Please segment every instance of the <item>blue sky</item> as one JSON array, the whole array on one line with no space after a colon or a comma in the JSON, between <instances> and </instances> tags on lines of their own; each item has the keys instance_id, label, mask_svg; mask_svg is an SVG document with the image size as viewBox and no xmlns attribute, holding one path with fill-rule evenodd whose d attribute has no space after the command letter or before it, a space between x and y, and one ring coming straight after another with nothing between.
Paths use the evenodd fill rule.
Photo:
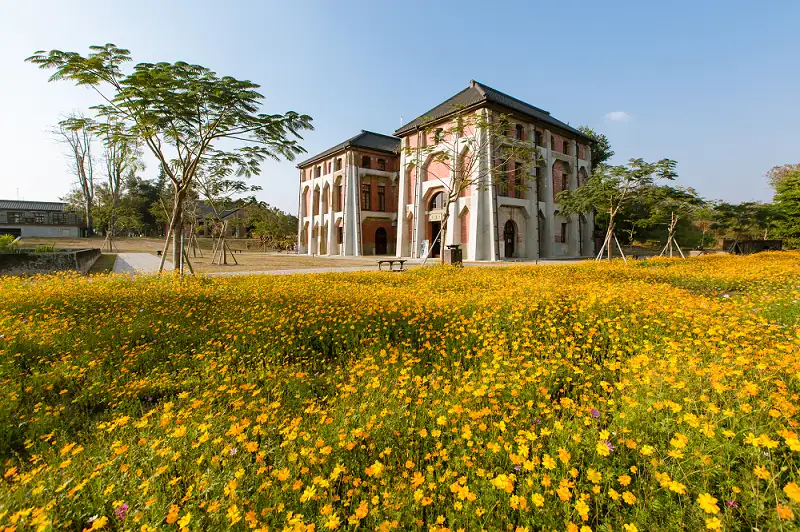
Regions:
<instances>
[{"instance_id":1,"label":"blue sky","mask_svg":"<svg viewBox=\"0 0 800 532\"><path fill-rule=\"evenodd\" d=\"M4 79L0 91L4 109L0 140L0 198L56 200L67 192L72 180L62 148L48 131L63 113L86 108L96 102L90 90L47 81L47 74L22 60L36 50L57 48L85 53L89 45L111 42L131 50L135 61L187 61L209 67L220 73L261 83L266 112L298 111L313 116L315 130L306 134L303 145L312 155L365 129L388 133L477 80L547 110L573 126L588 125L609 136L618 164L632 157L677 159L681 185L695 187L703 196L731 201L768 200L772 197L763 175L773 165L800 161L800 48L796 36L800 2L793 0L752 2L703 0L660 2L625 1L428 2L207 1L67 2L51 1L6 3L0 18L0 64ZM261 185L260 199L296 213L298 173L293 162L268 163L252 183ZM158 168L151 161L144 176L155 177Z\"/></svg>"}]
</instances>

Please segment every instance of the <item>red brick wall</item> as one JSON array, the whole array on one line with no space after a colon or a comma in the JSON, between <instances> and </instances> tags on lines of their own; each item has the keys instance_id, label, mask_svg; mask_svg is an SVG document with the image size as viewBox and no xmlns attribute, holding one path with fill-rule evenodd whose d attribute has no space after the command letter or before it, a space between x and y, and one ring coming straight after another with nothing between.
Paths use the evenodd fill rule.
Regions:
<instances>
[{"instance_id":1,"label":"red brick wall","mask_svg":"<svg viewBox=\"0 0 800 532\"><path fill-rule=\"evenodd\" d=\"M443 163L439 161L433 161L428 165L425 177L425 181L430 181L432 180L448 182L450 175L450 170L448 166Z\"/></svg>"},{"instance_id":2,"label":"red brick wall","mask_svg":"<svg viewBox=\"0 0 800 532\"><path fill-rule=\"evenodd\" d=\"M356 166L360 168L364 167L362 163L364 157L369 157L370 161L369 169L378 170L378 159L383 159L385 162L385 171L390 172L397 171L399 167L399 157L388 154L377 154L368 152L358 151L355 154L355 160Z\"/></svg>"},{"instance_id":3,"label":"red brick wall","mask_svg":"<svg viewBox=\"0 0 800 532\"><path fill-rule=\"evenodd\" d=\"M390 252L394 247L393 245L396 241L396 228L392 224L391 219L381 220L371 219L366 221L362 225L362 242L364 254L372 254L375 243L375 234L378 228L382 227L386 230L387 236L387 252Z\"/></svg>"},{"instance_id":4,"label":"red brick wall","mask_svg":"<svg viewBox=\"0 0 800 532\"><path fill-rule=\"evenodd\" d=\"M370 198L371 204L369 210L383 212L397 212L397 187L396 183L385 177L369 176L363 176L360 183L368 183L371 185L370 190ZM385 188L385 207L383 211L379 211L378 194L378 186L382 183ZM361 191L361 187L359 187L359 200L362 204L361 205L362 210L366 210L362 200Z\"/></svg>"},{"instance_id":5,"label":"red brick wall","mask_svg":"<svg viewBox=\"0 0 800 532\"><path fill-rule=\"evenodd\" d=\"M467 244L469 241L469 231L470 213L468 209L460 216L460 226L461 235L460 239L462 244Z\"/></svg>"},{"instance_id":6,"label":"red brick wall","mask_svg":"<svg viewBox=\"0 0 800 532\"><path fill-rule=\"evenodd\" d=\"M552 174L554 199L555 201L555 196L563 190L562 182L566 171L565 162L558 160L553 164L553 170Z\"/></svg>"},{"instance_id":7,"label":"red brick wall","mask_svg":"<svg viewBox=\"0 0 800 532\"><path fill-rule=\"evenodd\" d=\"M416 176L416 169L411 168L407 175L406 203L413 203L415 198Z\"/></svg>"}]
</instances>

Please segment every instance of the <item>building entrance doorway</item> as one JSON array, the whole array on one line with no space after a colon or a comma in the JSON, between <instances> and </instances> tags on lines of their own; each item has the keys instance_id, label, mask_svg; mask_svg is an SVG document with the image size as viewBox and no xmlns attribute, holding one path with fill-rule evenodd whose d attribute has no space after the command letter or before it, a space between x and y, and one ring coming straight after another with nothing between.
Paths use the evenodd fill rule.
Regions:
<instances>
[{"instance_id":1,"label":"building entrance doorway","mask_svg":"<svg viewBox=\"0 0 800 532\"><path fill-rule=\"evenodd\" d=\"M375 235L375 255L386 255L388 251L387 248L388 239L386 230L383 228L377 228Z\"/></svg>"},{"instance_id":2,"label":"building entrance doorway","mask_svg":"<svg viewBox=\"0 0 800 532\"><path fill-rule=\"evenodd\" d=\"M436 221L434 222L430 222L431 233L431 237L432 241L430 251L428 257L440 257L441 243L442 235L440 235L441 227L441 221Z\"/></svg>"},{"instance_id":3,"label":"building entrance doorway","mask_svg":"<svg viewBox=\"0 0 800 532\"><path fill-rule=\"evenodd\" d=\"M510 258L514 256L514 249L516 237L516 230L515 225L513 221L510 220L506 222L504 229L504 254L505 258Z\"/></svg>"}]
</instances>

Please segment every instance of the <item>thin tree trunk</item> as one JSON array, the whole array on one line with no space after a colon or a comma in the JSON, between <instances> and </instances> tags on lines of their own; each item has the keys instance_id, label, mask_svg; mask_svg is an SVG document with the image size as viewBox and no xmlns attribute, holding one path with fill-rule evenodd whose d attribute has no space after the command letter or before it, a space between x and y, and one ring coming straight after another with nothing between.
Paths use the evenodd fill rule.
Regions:
<instances>
[{"instance_id":1,"label":"thin tree trunk","mask_svg":"<svg viewBox=\"0 0 800 532\"><path fill-rule=\"evenodd\" d=\"M183 232L182 227L183 221L182 217L183 203L186 192L185 188L176 191L173 208L172 227L171 226L173 248L172 252L173 258L173 268L179 271L183 260L181 244L181 237Z\"/></svg>"}]
</instances>

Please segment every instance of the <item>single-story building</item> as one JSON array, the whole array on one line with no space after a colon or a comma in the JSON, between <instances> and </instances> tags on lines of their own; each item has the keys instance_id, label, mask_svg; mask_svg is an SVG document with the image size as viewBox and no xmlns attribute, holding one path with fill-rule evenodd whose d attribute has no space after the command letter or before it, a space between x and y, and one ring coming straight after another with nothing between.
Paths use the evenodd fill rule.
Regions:
<instances>
[{"instance_id":1,"label":"single-story building","mask_svg":"<svg viewBox=\"0 0 800 532\"><path fill-rule=\"evenodd\" d=\"M38 237L53 238L57 237L76 238L82 236L84 225L83 218L78 214L67 210L68 204L61 202L48 202L9 200L0 200L0 234L7 234L17 237Z\"/></svg>"}]
</instances>

